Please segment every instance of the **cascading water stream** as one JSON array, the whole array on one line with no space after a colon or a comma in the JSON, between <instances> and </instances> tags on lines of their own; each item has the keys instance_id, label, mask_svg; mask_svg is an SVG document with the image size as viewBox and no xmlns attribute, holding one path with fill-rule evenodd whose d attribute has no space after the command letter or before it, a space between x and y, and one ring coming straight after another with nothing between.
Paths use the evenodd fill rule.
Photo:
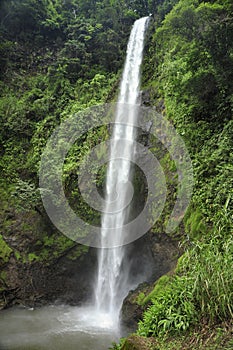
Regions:
<instances>
[{"instance_id":1,"label":"cascading water stream","mask_svg":"<svg viewBox=\"0 0 233 350\"><path fill-rule=\"evenodd\" d=\"M101 313L105 315L114 326L118 325L121 306L124 298L127 294L131 287L128 282L129 267L125 258L124 238L127 233L124 225L128 223L130 211L130 202L132 198L132 194L131 181L133 172L130 160L135 152L134 142L136 138L136 129L132 126L137 116L137 109L139 96L140 78L140 69L143 57L144 39L149 17L145 17L136 21L132 29L127 49L127 55L121 83L110 150L110 160L108 165L106 183L106 194L105 199L106 205L102 214L101 229L101 248L98 259L98 271L95 297L96 309Z\"/></svg>"}]
</instances>

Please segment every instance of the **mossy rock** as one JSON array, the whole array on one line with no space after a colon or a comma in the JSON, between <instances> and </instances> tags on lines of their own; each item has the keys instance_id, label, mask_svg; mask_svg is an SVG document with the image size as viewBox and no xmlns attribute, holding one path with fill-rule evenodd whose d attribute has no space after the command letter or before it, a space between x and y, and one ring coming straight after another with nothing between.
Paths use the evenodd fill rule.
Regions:
<instances>
[{"instance_id":1,"label":"mossy rock","mask_svg":"<svg viewBox=\"0 0 233 350\"><path fill-rule=\"evenodd\" d=\"M147 338L135 335L132 335L126 339L123 344L120 350L154 350L158 349L156 346L154 338Z\"/></svg>"},{"instance_id":2,"label":"mossy rock","mask_svg":"<svg viewBox=\"0 0 233 350\"><path fill-rule=\"evenodd\" d=\"M209 229L204 220L204 218L200 210L201 209L190 207L185 217L185 231L191 239L195 240L196 239L200 239L204 236L208 234Z\"/></svg>"},{"instance_id":3,"label":"mossy rock","mask_svg":"<svg viewBox=\"0 0 233 350\"><path fill-rule=\"evenodd\" d=\"M166 288L166 287L169 283L171 279L171 275L167 274L162 276L155 282L155 284L153 290L147 295L143 298L141 298L140 303L142 305L146 305L153 300L154 297L161 293L163 293Z\"/></svg>"}]
</instances>

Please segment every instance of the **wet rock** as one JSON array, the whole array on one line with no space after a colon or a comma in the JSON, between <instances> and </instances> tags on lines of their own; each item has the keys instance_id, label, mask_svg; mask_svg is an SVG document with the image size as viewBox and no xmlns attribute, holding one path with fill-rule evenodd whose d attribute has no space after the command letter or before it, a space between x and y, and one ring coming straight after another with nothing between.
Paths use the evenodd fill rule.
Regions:
<instances>
[{"instance_id":1,"label":"wet rock","mask_svg":"<svg viewBox=\"0 0 233 350\"><path fill-rule=\"evenodd\" d=\"M141 93L141 104L144 106L151 106L151 97L150 90L143 90Z\"/></svg>"},{"instance_id":2,"label":"wet rock","mask_svg":"<svg viewBox=\"0 0 233 350\"><path fill-rule=\"evenodd\" d=\"M91 298L92 282L94 277L96 262L95 254L90 253L81 261L78 259L73 261L64 256L59 262L46 266L42 263L38 262L34 262L29 264L20 264L18 263L9 267L11 271L14 271L13 276L7 278L8 287L1 293L3 306L10 306L16 304L20 304L31 307L38 306L58 301L61 303L66 303L72 305L78 305ZM9 269L7 275L9 276Z\"/></svg>"},{"instance_id":3,"label":"wet rock","mask_svg":"<svg viewBox=\"0 0 233 350\"><path fill-rule=\"evenodd\" d=\"M128 332L135 332L137 328L139 319L142 319L143 313L145 309L145 306L141 305L140 302L140 296L149 293L153 288L151 284L147 283L141 283L134 291L130 291L127 297L125 298L121 312L121 317L122 325L126 328Z\"/></svg>"},{"instance_id":4,"label":"wet rock","mask_svg":"<svg viewBox=\"0 0 233 350\"><path fill-rule=\"evenodd\" d=\"M43 217L35 211L21 212L12 211L11 217L7 211L1 213L5 225L4 230L2 230L1 249L4 253L0 254L0 308L5 308L16 304L32 307L56 302L58 299L61 303L65 303L77 305L90 299L93 288L93 281L96 270L96 250L80 245L75 242L71 241L59 232Z\"/></svg>"},{"instance_id":5,"label":"wet rock","mask_svg":"<svg viewBox=\"0 0 233 350\"><path fill-rule=\"evenodd\" d=\"M97 264L97 249L91 248L84 249L75 242L70 242L45 221L39 214L30 212L24 214L14 214L13 219L9 221L5 228L3 238L11 249L5 261L0 261L0 308L8 307L17 304L33 307L56 302L79 305L92 299L93 285L95 281ZM128 246L126 263L130 268L129 284L134 288L143 281L152 282L171 269L172 253L175 247L166 235L154 235L150 233L145 235ZM136 322L141 316L141 309L132 301L134 296L124 303L125 310L123 319L126 324L131 325L127 318L132 320L134 328Z\"/></svg>"},{"instance_id":6,"label":"wet rock","mask_svg":"<svg viewBox=\"0 0 233 350\"><path fill-rule=\"evenodd\" d=\"M138 321L142 319L143 313L148 306L148 304L143 304L142 299L152 291L155 283L161 276L166 274L175 268L179 255L179 251L176 243L164 233L160 234L154 234L150 232L136 242L135 243L135 248L134 253L135 259L134 263L135 269L140 268L143 270L143 266L147 273L143 272L146 277L145 282L140 284L135 290L129 292L123 303L121 313L121 319L123 327L126 327L130 332L134 332L137 328Z\"/></svg>"}]
</instances>

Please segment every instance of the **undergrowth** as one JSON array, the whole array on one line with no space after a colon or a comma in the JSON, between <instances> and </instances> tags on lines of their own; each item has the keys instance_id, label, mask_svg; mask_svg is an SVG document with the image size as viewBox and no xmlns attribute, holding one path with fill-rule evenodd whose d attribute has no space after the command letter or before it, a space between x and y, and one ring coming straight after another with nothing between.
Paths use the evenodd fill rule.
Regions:
<instances>
[{"instance_id":1,"label":"undergrowth","mask_svg":"<svg viewBox=\"0 0 233 350\"><path fill-rule=\"evenodd\" d=\"M233 280L232 276L233 250L233 240L231 236L222 243L220 235L210 239L209 243L200 243L196 244L185 253L178 264L175 274L164 283L159 288L155 286L156 293L153 293L152 300L152 304L144 314L143 320L139 322L138 334L144 336L151 336L162 337L168 334L179 334L200 322L207 322L211 324L233 318Z\"/></svg>"}]
</instances>

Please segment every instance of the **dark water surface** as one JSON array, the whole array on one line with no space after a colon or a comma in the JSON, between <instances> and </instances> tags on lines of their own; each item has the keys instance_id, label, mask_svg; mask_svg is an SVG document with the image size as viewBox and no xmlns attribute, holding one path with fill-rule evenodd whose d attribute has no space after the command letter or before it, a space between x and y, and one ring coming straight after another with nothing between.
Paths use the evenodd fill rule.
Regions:
<instances>
[{"instance_id":1,"label":"dark water surface","mask_svg":"<svg viewBox=\"0 0 233 350\"><path fill-rule=\"evenodd\" d=\"M3 350L91 350L107 350L113 341L119 340L120 336L118 331L104 315L98 314L92 308L82 308L67 306L46 306L46 307L35 309L14 308L0 312L0 349Z\"/></svg>"}]
</instances>

